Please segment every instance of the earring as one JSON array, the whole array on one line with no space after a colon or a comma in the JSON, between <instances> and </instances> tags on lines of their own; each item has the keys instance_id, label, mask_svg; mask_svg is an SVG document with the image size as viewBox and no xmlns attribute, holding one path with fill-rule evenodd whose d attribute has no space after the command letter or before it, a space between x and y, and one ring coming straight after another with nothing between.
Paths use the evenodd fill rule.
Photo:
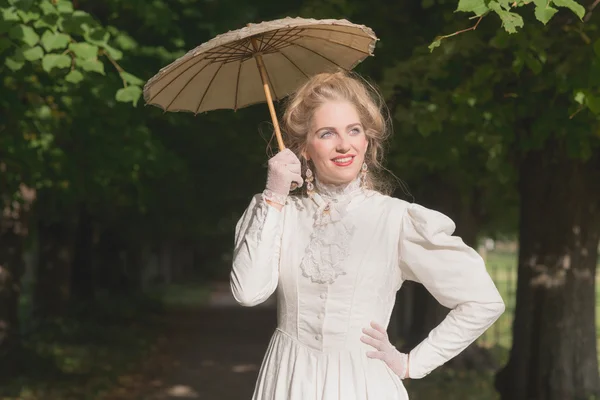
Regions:
<instances>
[{"instance_id":1,"label":"earring","mask_svg":"<svg viewBox=\"0 0 600 400\"><path fill-rule=\"evenodd\" d=\"M314 177L310 167L307 167L305 174L306 187L307 193L311 197L314 193L314 184L313 186Z\"/></svg>"},{"instance_id":2,"label":"earring","mask_svg":"<svg viewBox=\"0 0 600 400\"><path fill-rule=\"evenodd\" d=\"M365 187L366 186L366 182L368 166L364 161L362 165L361 168L360 178L361 182L361 186Z\"/></svg>"}]
</instances>

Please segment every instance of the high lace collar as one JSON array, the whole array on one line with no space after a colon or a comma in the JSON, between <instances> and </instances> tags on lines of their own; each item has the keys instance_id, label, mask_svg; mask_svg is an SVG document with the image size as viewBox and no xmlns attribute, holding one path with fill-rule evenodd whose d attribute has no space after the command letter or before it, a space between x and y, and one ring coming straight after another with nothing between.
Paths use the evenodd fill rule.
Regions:
<instances>
[{"instance_id":1,"label":"high lace collar","mask_svg":"<svg viewBox=\"0 0 600 400\"><path fill-rule=\"evenodd\" d=\"M315 187L318 194L326 200L331 200L334 202L342 202L345 200L350 200L363 191L360 177L347 184L328 184L321 182L315 176Z\"/></svg>"},{"instance_id":2,"label":"high lace collar","mask_svg":"<svg viewBox=\"0 0 600 400\"><path fill-rule=\"evenodd\" d=\"M303 275L315 283L324 284L331 284L341 275L346 275L346 262L350 249L350 244L355 230L355 226L352 218L346 218L351 204L363 191L360 177L347 184L337 185L321 183L315 176L315 192L311 197L318 207L316 211L310 240L300 266Z\"/></svg>"}]
</instances>

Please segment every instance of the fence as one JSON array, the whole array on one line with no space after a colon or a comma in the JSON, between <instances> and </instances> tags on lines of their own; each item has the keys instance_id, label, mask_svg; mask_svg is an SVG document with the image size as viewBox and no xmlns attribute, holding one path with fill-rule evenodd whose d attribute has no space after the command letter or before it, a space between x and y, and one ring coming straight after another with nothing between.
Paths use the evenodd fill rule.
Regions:
<instances>
[{"instance_id":1,"label":"fence","mask_svg":"<svg viewBox=\"0 0 600 400\"><path fill-rule=\"evenodd\" d=\"M510 349L512 342L512 326L514 315L516 299L517 277L517 257L516 252L500 251L493 251L486 254L486 262L488 270L503 298L506 306L506 311L493 326L478 339L478 344L482 346L490 348L499 346L505 349ZM600 274L596 278L596 316L597 332L600 333ZM598 347L600 350L600 334L598 336Z\"/></svg>"}]
</instances>

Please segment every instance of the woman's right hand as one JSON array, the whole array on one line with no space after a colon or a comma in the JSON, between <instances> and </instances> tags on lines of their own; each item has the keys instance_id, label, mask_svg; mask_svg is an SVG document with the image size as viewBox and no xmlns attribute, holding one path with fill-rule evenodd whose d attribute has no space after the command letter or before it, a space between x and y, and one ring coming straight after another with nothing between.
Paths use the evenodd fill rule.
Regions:
<instances>
[{"instance_id":1,"label":"woman's right hand","mask_svg":"<svg viewBox=\"0 0 600 400\"><path fill-rule=\"evenodd\" d=\"M268 168L266 188L264 193L268 201L283 205L290 191L290 187L294 181L300 188L303 184L303 179L301 175L301 164L299 159L290 149L286 148L268 160Z\"/></svg>"}]
</instances>

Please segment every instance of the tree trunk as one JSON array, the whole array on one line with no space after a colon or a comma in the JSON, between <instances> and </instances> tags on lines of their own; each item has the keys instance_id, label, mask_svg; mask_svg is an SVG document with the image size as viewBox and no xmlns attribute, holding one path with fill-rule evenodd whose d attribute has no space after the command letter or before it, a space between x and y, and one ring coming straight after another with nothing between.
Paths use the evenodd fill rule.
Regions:
<instances>
[{"instance_id":1,"label":"tree trunk","mask_svg":"<svg viewBox=\"0 0 600 400\"><path fill-rule=\"evenodd\" d=\"M595 277L600 235L600 156L587 163L568 159L565 150L556 143L550 143L542 150L528 153L519 165L519 189L521 201L519 230L520 238L516 309L513 328L513 343L508 364L496 376L496 386L503 400L564 400L587 399L600 394L600 382L598 370L595 317Z\"/></svg>"},{"instance_id":2,"label":"tree trunk","mask_svg":"<svg viewBox=\"0 0 600 400\"><path fill-rule=\"evenodd\" d=\"M24 268L24 261L23 257L25 246L25 241L28 235L28 220L31 206L35 198L35 190L29 188L21 184L20 191L21 203L12 202L6 198L1 199L2 213L0 217L0 377L7 377L9 373L17 373L18 350L20 349L19 336L18 306L21 288L21 278ZM0 171L2 171L2 165L0 165Z\"/></svg>"},{"instance_id":3,"label":"tree trunk","mask_svg":"<svg viewBox=\"0 0 600 400\"><path fill-rule=\"evenodd\" d=\"M117 295L123 295L128 293L131 287L125 268L124 256L126 253L126 242L119 235L120 231L115 227L105 229L102 233L101 232L97 248L98 260L98 270L102 271L96 280L98 288L109 293Z\"/></svg>"},{"instance_id":4,"label":"tree trunk","mask_svg":"<svg viewBox=\"0 0 600 400\"><path fill-rule=\"evenodd\" d=\"M72 295L72 300L83 305L93 303L95 296L95 289L93 267L93 223L92 218L85 204L81 204L79 212L78 225L75 241L75 245L71 279Z\"/></svg>"},{"instance_id":5,"label":"tree trunk","mask_svg":"<svg viewBox=\"0 0 600 400\"><path fill-rule=\"evenodd\" d=\"M63 221L53 222L39 221L38 226L39 248L39 259L36 270L34 288L33 311L35 316L42 319L60 317L66 313L71 291L71 269L73 253L73 246L74 236L69 223Z\"/></svg>"}]
</instances>

